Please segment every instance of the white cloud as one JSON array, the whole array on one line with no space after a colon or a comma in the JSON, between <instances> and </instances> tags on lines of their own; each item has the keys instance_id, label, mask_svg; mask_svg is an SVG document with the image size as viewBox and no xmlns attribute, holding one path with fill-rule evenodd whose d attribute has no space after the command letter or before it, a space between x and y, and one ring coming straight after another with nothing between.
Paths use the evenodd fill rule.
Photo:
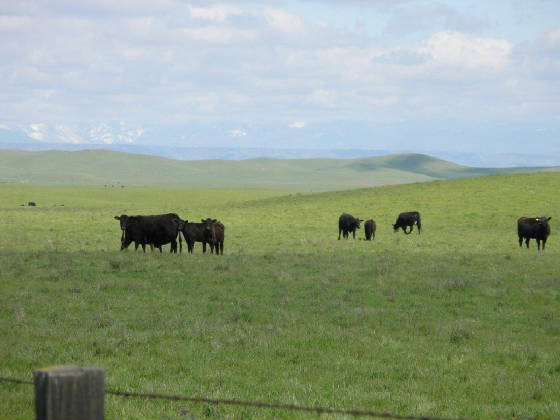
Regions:
<instances>
[{"instance_id":1,"label":"white cloud","mask_svg":"<svg viewBox=\"0 0 560 420\"><path fill-rule=\"evenodd\" d=\"M221 44L227 44L232 43L235 41L249 41L254 39L257 37L257 33L252 30L247 30L230 27L226 27L214 25L215 26L210 26L195 28L185 28L181 31L186 37L196 41L200 41Z\"/></svg>"},{"instance_id":2,"label":"white cloud","mask_svg":"<svg viewBox=\"0 0 560 420\"><path fill-rule=\"evenodd\" d=\"M224 22L229 16L236 15L241 15L242 11L238 8L226 5L216 5L208 7L194 7L190 4L188 7L191 17L197 19L210 21L215 22Z\"/></svg>"},{"instance_id":3,"label":"white cloud","mask_svg":"<svg viewBox=\"0 0 560 420\"><path fill-rule=\"evenodd\" d=\"M292 14L282 10L278 9L268 9L263 12L265 19L270 26L276 30L281 32L285 34L294 35L299 35L303 33L305 29L305 25L302 19Z\"/></svg>"},{"instance_id":4,"label":"white cloud","mask_svg":"<svg viewBox=\"0 0 560 420\"><path fill-rule=\"evenodd\" d=\"M142 127L134 130L128 130L125 132L117 135L117 140L118 138L119 142L126 143L130 144L135 142L145 131ZM121 130L125 129L124 128L124 123L121 127Z\"/></svg>"},{"instance_id":5,"label":"white cloud","mask_svg":"<svg viewBox=\"0 0 560 420\"><path fill-rule=\"evenodd\" d=\"M334 90L317 89L309 96L308 101L309 103L323 107L330 108L335 107L336 104L337 94Z\"/></svg>"},{"instance_id":6,"label":"white cloud","mask_svg":"<svg viewBox=\"0 0 560 420\"><path fill-rule=\"evenodd\" d=\"M35 140L39 140L40 141L44 139L46 131L48 130L48 125L41 123L34 123L29 125L29 128L25 130L26 134L31 138Z\"/></svg>"},{"instance_id":7,"label":"white cloud","mask_svg":"<svg viewBox=\"0 0 560 420\"><path fill-rule=\"evenodd\" d=\"M560 45L560 27L548 32L545 36L545 39L549 47L559 47Z\"/></svg>"},{"instance_id":8,"label":"white cloud","mask_svg":"<svg viewBox=\"0 0 560 420\"><path fill-rule=\"evenodd\" d=\"M230 137L243 137L247 136L247 132L241 129L232 129L234 130L230 130L228 134L229 134Z\"/></svg>"},{"instance_id":9,"label":"white cloud","mask_svg":"<svg viewBox=\"0 0 560 420\"><path fill-rule=\"evenodd\" d=\"M450 66L463 67L470 69L482 68L499 70L509 64L512 46L509 42L499 39L483 38L471 36L456 32L438 32L431 37L426 43L424 48L420 49L427 52L435 62Z\"/></svg>"},{"instance_id":10,"label":"white cloud","mask_svg":"<svg viewBox=\"0 0 560 420\"><path fill-rule=\"evenodd\" d=\"M145 133L145 129L141 128L131 129L127 129L127 123L119 120L118 125L112 126L102 123L90 129L88 133L89 135L90 142L95 143L113 144L118 143L125 143L130 144L134 142Z\"/></svg>"},{"instance_id":11,"label":"white cloud","mask_svg":"<svg viewBox=\"0 0 560 420\"><path fill-rule=\"evenodd\" d=\"M59 136L68 141L103 142L107 143L134 142L142 135L137 127L198 122L219 123L222 136L258 138L240 129L228 132L229 128L248 127L250 122L275 123L294 129L336 120L382 121L456 119L498 119L510 121L514 112L528 119L551 120L558 116L560 27L548 27L522 43L516 43L503 32L456 15L454 6L414 7L423 2L412 1L408 18L422 17L420 28L387 34L386 27L391 21L406 26L401 18L405 4L392 8L387 20L375 20L366 12L359 24L336 24L331 14L378 2L350 1L342 7L335 0L313 3L319 9L316 17L297 2L266 0L252 2L225 0L165 1L58 0L51 5L33 0L20 0L0 8L13 10L0 18L0 99L3 121L24 129L33 140L51 141ZM45 125L33 128L27 123L40 120Z\"/></svg>"},{"instance_id":12,"label":"white cloud","mask_svg":"<svg viewBox=\"0 0 560 420\"><path fill-rule=\"evenodd\" d=\"M114 139L111 128L107 124L103 123L95 127L94 127L89 130L89 136L90 140L94 143L98 143L113 144L115 140Z\"/></svg>"},{"instance_id":13,"label":"white cloud","mask_svg":"<svg viewBox=\"0 0 560 420\"><path fill-rule=\"evenodd\" d=\"M20 30L25 29L32 24L33 20L29 17L15 16L0 15L0 32L16 31Z\"/></svg>"},{"instance_id":14,"label":"white cloud","mask_svg":"<svg viewBox=\"0 0 560 420\"><path fill-rule=\"evenodd\" d=\"M65 143L69 143L78 144L86 143L86 140L76 134L72 128L60 124L55 126L57 133L58 139Z\"/></svg>"}]
</instances>

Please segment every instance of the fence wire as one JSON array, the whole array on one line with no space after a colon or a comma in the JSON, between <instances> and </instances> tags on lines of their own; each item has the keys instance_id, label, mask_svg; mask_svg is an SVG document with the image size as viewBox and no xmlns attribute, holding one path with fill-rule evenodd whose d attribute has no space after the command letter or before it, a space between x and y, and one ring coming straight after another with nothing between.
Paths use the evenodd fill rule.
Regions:
<instances>
[{"instance_id":1,"label":"fence wire","mask_svg":"<svg viewBox=\"0 0 560 420\"><path fill-rule=\"evenodd\" d=\"M154 393L142 393L117 391L106 389L104 394L129 398L135 398L154 399L220 405L231 405L247 407L270 409L280 409L292 411L311 412L318 414L328 414L347 415L355 417L380 418L385 418L401 420L451 420L449 419L435 418L420 416L409 416L397 415L386 412L352 409L340 409L316 406L300 406L292 404L257 402L246 401L231 399L218 399L199 397L190 397L178 395L169 395ZM0 377L0 382L4 382L17 384L34 385L33 381L22 380L11 378Z\"/></svg>"}]
</instances>

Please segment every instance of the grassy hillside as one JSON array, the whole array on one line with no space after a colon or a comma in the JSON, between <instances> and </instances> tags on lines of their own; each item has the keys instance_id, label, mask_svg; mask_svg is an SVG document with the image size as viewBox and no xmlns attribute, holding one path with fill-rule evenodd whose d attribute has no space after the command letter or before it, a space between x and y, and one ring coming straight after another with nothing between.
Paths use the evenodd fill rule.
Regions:
<instances>
[{"instance_id":1,"label":"grassy hillside","mask_svg":"<svg viewBox=\"0 0 560 420\"><path fill-rule=\"evenodd\" d=\"M199 190L139 188L0 186L0 214L2 237L0 256L0 375L31 380L33 369L56 364L98 365L106 369L106 386L111 389L374 410L412 416L455 418L560 418L560 313L559 172L504 175L345 191L307 194L262 190ZM216 216L226 225L225 256L202 255L199 243L193 256L119 251L120 230L114 214L157 213L173 211L190 220ZM262 409L106 397L106 418L308 418L310 414ZM552 232L545 252L517 247L516 220L520 215L550 215ZM0 412L7 418L33 418L33 387L0 383ZM337 219L342 211L378 222L376 241L337 240ZM417 210L422 214L423 234L393 234L391 225L400 211ZM38 208L18 206L32 199L40 203Z\"/></svg>"},{"instance_id":2,"label":"grassy hillside","mask_svg":"<svg viewBox=\"0 0 560 420\"><path fill-rule=\"evenodd\" d=\"M424 155L410 154L358 159L307 159L293 160L257 159L242 161L178 161L153 156L139 155L108 151L91 150L72 152L58 151L36 152L0 151L0 182L20 182L45 185L156 186L199 188L229 188L256 187L307 190L332 190L384 185L389 185L501 173L528 172L540 170L539 168L522 168L498 169L470 168Z\"/></svg>"}]
</instances>

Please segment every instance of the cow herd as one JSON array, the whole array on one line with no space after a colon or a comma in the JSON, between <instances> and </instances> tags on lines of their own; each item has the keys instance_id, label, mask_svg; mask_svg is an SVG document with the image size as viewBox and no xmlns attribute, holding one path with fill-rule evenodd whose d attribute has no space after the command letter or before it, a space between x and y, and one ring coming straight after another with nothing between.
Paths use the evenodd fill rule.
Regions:
<instances>
[{"instance_id":1,"label":"cow herd","mask_svg":"<svg viewBox=\"0 0 560 420\"><path fill-rule=\"evenodd\" d=\"M421 232L421 221L419 212L415 211L410 212L404 212L399 214L395 223L392 225L394 232L397 232L399 228L402 228L403 232L408 235L413 231L413 227L417 226L419 235ZM364 221L349 214L344 213L339 216L339 232L338 239L340 240L341 232L344 238L348 239L349 234L351 231L355 239L355 231L360 228L360 223ZM369 241L375 239L376 225L375 221L371 219L364 222L365 240Z\"/></svg>"},{"instance_id":2,"label":"cow herd","mask_svg":"<svg viewBox=\"0 0 560 420\"><path fill-rule=\"evenodd\" d=\"M547 239L550 234L550 226L548 222L552 217L538 217L534 218L526 217L520 217L517 221L519 244L520 248L524 239L528 249L530 239L536 239L538 250L542 248L544 250ZM395 233L401 228L405 234L409 234L413 232L413 227L416 226L420 235L421 231L421 222L420 213L416 211L400 213L393 225L392 224ZM347 213L340 214L338 225L339 229L338 239L340 240L341 233L347 240L351 231L354 239L356 230L360 228L360 223L364 221ZM365 240L369 241L375 238L376 225L375 221L370 219L364 222Z\"/></svg>"},{"instance_id":3,"label":"cow herd","mask_svg":"<svg viewBox=\"0 0 560 420\"><path fill-rule=\"evenodd\" d=\"M179 240L179 248L182 253L182 243L181 234L185 239L189 254L193 252L195 243L201 241L204 253L208 244L212 253L223 254L225 230L225 226L215 219L206 218L199 223L194 223L182 219L175 213L131 216L123 214L114 218L120 221L121 233L121 250L127 249L133 241L135 245L135 251L140 244L144 252L147 244L152 248L157 248L162 252L162 245L171 244L170 252L177 253L177 237Z\"/></svg>"},{"instance_id":4,"label":"cow herd","mask_svg":"<svg viewBox=\"0 0 560 420\"><path fill-rule=\"evenodd\" d=\"M171 244L171 253L177 253L177 237L179 240L179 248L182 253L182 235L185 239L189 253L193 253L195 243L200 241L204 253L208 244L212 253L223 254L225 231L225 226L218 220L209 218L202 219L200 223L195 223L183 220L175 213L131 216L123 214L114 218L120 221L121 233L121 250L127 249L133 241L135 245L135 251L140 244L144 252L147 244L153 249L157 248L162 252L162 245ZM530 239L536 239L538 250L545 249L545 245L550 232L549 217L520 217L517 224L518 228L519 247L521 247L524 239L528 249ZM416 211L400 213L392 226L395 233L401 228L406 235L411 234L415 225L421 234L421 220L420 213ZM338 240L342 236L347 239L351 232L355 240L356 230L360 229L360 224L365 221L346 213L342 213L339 218L338 225ZM375 239L376 225L375 220L369 219L364 224L365 240L369 241Z\"/></svg>"}]
</instances>

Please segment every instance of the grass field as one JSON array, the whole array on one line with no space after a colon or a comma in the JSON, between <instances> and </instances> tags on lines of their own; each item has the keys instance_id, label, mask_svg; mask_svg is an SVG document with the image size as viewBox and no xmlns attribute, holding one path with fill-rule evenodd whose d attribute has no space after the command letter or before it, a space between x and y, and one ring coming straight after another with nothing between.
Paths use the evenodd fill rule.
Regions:
<instances>
[{"instance_id":1,"label":"grass field","mask_svg":"<svg viewBox=\"0 0 560 420\"><path fill-rule=\"evenodd\" d=\"M405 154L353 159L253 159L242 161L182 161L150 156L100 150L89 150L72 152L58 151L31 152L0 150L0 183L25 183L45 185L81 185L117 187L126 186L147 186L193 188L275 188L305 191L337 190L428 181L432 180L500 174L539 171L545 168L477 168L462 166L426 155L416 154Z\"/></svg>"},{"instance_id":2,"label":"grass field","mask_svg":"<svg viewBox=\"0 0 560 420\"><path fill-rule=\"evenodd\" d=\"M107 389L374 410L413 416L468 418L559 418L560 414L560 250L556 226L560 218L560 172L504 175L311 194L277 190L201 190L138 188L0 186L0 376L30 379L35 368L59 364L96 365L105 368ZM193 256L119 251L120 229L113 215L172 212L192 221L212 216L226 224L225 256L202 255L199 243ZM310 418L309 414L276 410L106 397L106 418ZM517 247L516 219L520 216L551 215L551 234L545 252ZM29 386L0 383L0 416L4 418L33 418L33 389ZM341 211L376 220L378 229L375 241L337 240L337 221ZM423 234L393 234L391 226L400 211L417 210L422 214ZM18 206L36 200L37 208Z\"/></svg>"}]
</instances>

